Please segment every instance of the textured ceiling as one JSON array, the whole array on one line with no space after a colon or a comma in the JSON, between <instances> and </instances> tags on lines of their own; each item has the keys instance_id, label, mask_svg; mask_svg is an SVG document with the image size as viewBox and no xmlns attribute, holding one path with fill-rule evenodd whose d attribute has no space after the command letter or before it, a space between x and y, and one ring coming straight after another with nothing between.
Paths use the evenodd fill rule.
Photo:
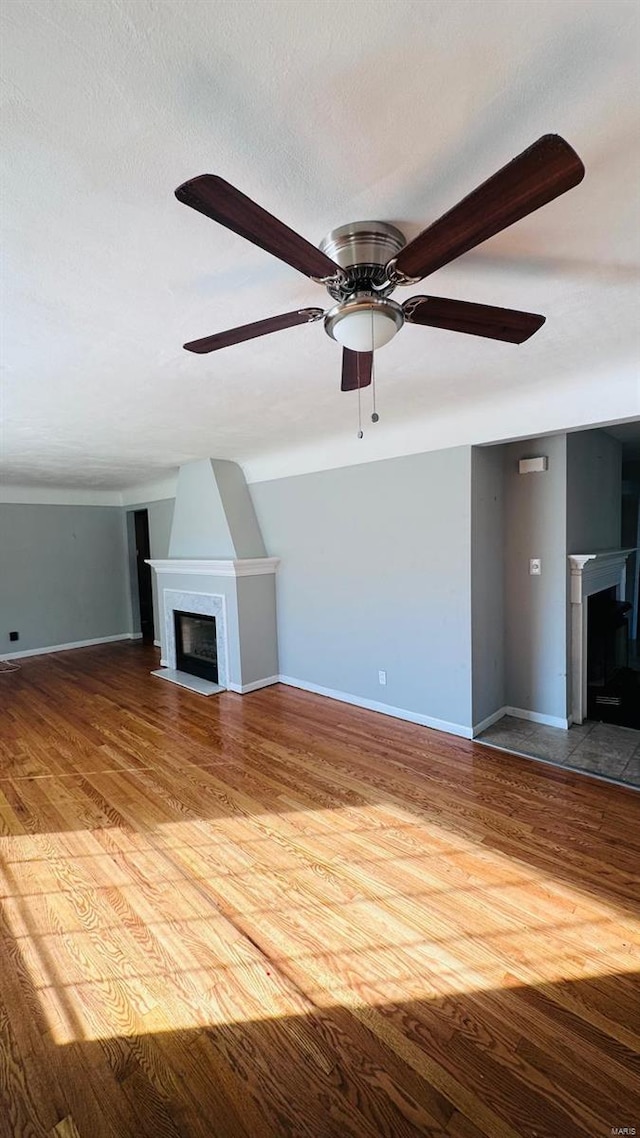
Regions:
<instances>
[{"instance_id":1,"label":"textured ceiling","mask_svg":"<svg viewBox=\"0 0 640 1138\"><path fill-rule=\"evenodd\" d=\"M158 476L184 461L209 455L239 460L255 478L441 445L504 437L640 415L637 368L638 227L639 6L634 2L479 0L323 0L224 0L10 0L2 9L4 272L2 478L7 483L118 488ZM220 174L316 243L334 226L369 216L390 220L412 236L543 133L559 132L579 151L588 171L582 185L435 275L418 290L545 313L548 324L523 347L409 326L376 356L380 422L357 441L357 395L339 392L340 352L317 323L200 358L181 351L183 341L299 306L329 304L325 291L253 246L176 202L172 191L184 179L206 171Z\"/></svg>"}]
</instances>

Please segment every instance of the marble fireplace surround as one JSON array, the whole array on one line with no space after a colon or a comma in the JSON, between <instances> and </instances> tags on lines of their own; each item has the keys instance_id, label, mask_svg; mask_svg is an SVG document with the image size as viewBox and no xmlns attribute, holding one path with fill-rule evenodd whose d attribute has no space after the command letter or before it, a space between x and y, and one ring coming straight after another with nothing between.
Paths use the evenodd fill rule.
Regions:
<instances>
[{"instance_id":1,"label":"marble fireplace surround","mask_svg":"<svg viewBox=\"0 0 640 1138\"><path fill-rule=\"evenodd\" d=\"M279 558L264 557L231 560L174 558L148 561L157 575L161 638L161 667L176 671L175 610L215 617L218 660L218 682L220 687L241 694L278 682L277 640L275 610L275 576Z\"/></svg>"},{"instance_id":2,"label":"marble fireplace surround","mask_svg":"<svg viewBox=\"0 0 640 1138\"><path fill-rule=\"evenodd\" d=\"M587 704L587 662L588 596L615 586L617 598L621 600L625 596L626 565L627 559L634 549L626 549L569 555L571 616L571 715L573 723L581 724L586 716Z\"/></svg>"},{"instance_id":3,"label":"marble fireplace surround","mask_svg":"<svg viewBox=\"0 0 640 1138\"><path fill-rule=\"evenodd\" d=\"M161 661L162 665L172 669L177 668L174 614L176 610L197 615L214 616L216 621L216 636L218 683L220 687L227 688L229 682L226 608L225 597L221 595L165 589L163 593L163 601L165 628L164 647L164 657Z\"/></svg>"}]
</instances>

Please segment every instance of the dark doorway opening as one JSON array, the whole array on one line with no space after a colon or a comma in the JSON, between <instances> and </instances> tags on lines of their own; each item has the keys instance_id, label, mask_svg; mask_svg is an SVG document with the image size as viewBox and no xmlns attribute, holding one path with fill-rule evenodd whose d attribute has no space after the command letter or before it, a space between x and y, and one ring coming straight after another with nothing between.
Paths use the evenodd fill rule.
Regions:
<instances>
[{"instance_id":1,"label":"dark doorway opening","mask_svg":"<svg viewBox=\"0 0 640 1138\"><path fill-rule=\"evenodd\" d=\"M174 610L174 615L176 650L176 666L177 670L189 673L218 684L217 642L216 637L216 621L214 616L193 614Z\"/></svg>"},{"instance_id":2,"label":"dark doorway opening","mask_svg":"<svg viewBox=\"0 0 640 1138\"><path fill-rule=\"evenodd\" d=\"M153 643L155 634L154 627L152 581L152 571L147 561L150 557L150 542L148 512L145 508L134 512L134 519L137 577L141 632L144 643Z\"/></svg>"}]
</instances>

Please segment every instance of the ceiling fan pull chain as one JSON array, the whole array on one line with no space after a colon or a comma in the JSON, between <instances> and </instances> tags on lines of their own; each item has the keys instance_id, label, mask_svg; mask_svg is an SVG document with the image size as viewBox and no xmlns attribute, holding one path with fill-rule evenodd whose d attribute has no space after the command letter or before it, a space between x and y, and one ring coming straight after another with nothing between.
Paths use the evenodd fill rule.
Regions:
<instances>
[{"instance_id":1,"label":"ceiling fan pull chain","mask_svg":"<svg viewBox=\"0 0 640 1138\"><path fill-rule=\"evenodd\" d=\"M358 432L357 436L359 440L363 438L362 422L361 405L361 393L360 376L358 376Z\"/></svg>"},{"instance_id":2,"label":"ceiling fan pull chain","mask_svg":"<svg viewBox=\"0 0 640 1138\"><path fill-rule=\"evenodd\" d=\"M374 337L374 320L373 309L371 312L371 328L372 348L371 369L372 391L372 407L371 422L376 424L379 420L379 416L376 407L376 387Z\"/></svg>"}]
</instances>

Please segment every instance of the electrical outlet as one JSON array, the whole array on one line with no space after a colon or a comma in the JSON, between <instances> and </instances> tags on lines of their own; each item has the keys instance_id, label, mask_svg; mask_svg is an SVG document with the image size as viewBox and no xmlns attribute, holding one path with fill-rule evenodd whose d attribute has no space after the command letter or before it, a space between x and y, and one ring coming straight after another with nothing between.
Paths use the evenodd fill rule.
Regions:
<instances>
[{"instance_id":1,"label":"electrical outlet","mask_svg":"<svg viewBox=\"0 0 640 1138\"><path fill-rule=\"evenodd\" d=\"M387 682L387 675L386 670L379 670L378 677L379 675L379 684L384 686Z\"/></svg>"},{"instance_id":2,"label":"electrical outlet","mask_svg":"<svg viewBox=\"0 0 640 1138\"><path fill-rule=\"evenodd\" d=\"M532 558L529 562L529 571L530 575L541 575L541 558Z\"/></svg>"},{"instance_id":3,"label":"electrical outlet","mask_svg":"<svg viewBox=\"0 0 640 1138\"><path fill-rule=\"evenodd\" d=\"M9 639L12 643L19 640L19 633L16 631L10 631L9 634Z\"/></svg>"}]
</instances>

